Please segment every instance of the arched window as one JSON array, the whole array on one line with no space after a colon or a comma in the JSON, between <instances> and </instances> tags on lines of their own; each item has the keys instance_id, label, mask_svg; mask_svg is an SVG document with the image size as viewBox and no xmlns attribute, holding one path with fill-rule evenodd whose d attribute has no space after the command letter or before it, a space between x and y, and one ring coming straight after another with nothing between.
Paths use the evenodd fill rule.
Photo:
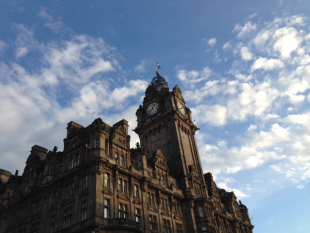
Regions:
<instances>
[{"instance_id":1,"label":"arched window","mask_svg":"<svg viewBox=\"0 0 310 233\"><path fill-rule=\"evenodd\" d=\"M122 154L120 157L120 165L123 166L125 165L124 156Z\"/></svg>"}]
</instances>

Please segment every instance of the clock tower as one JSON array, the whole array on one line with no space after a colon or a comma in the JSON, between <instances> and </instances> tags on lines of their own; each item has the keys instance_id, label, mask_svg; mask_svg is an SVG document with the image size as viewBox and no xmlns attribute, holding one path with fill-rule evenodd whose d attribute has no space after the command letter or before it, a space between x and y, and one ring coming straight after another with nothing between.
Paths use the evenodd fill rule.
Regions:
<instances>
[{"instance_id":1,"label":"clock tower","mask_svg":"<svg viewBox=\"0 0 310 233\"><path fill-rule=\"evenodd\" d=\"M139 135L142 150L147 154L150 160L157 150L161 150L166 160L170 175L176 179L178 183L178 187L182 189L185 196L199 198L206 198L207 194L202 167L195 137L195 133L198 129L192 120L190 109L186 107L186 103L182 95L180 88L176 85L171 92L164 78L160 76L158 70L151 83L146 90L143 103L136 112L137 118L137 126L134 131Z\"/></svg>"}]
</instances>

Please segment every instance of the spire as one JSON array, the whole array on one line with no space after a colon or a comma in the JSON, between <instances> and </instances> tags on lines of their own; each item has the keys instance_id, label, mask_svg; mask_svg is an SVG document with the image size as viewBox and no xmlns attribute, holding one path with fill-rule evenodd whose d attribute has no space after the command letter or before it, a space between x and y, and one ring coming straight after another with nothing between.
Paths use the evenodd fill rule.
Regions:
<instances>
[{"instance_id":1,"label":"spire","mask_svg":"<svg viewBox=\"0 0 310 233\"><path fill-rule=\"evenodd\" d=\"M157 90L161 90L161 88L165 86L166 87L167 87L167 83L165 79L160 75L160 66L156 61L156 69L157 69L156 73L156 77L153 78L151 82L151 86L155 87Z\"/></svg>"}]
</instances>

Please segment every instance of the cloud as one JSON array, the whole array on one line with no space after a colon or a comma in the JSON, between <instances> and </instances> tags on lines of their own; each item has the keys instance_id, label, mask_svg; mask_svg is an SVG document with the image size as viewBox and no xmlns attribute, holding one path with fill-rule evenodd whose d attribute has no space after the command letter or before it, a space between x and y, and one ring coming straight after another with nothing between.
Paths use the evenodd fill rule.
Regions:
<instances>
[{"instance_id":1,"label":"cloud","mask_svg":"<svg viewBox=\"0 0 310 233\"><path fill-rule=\"evenodd\" d=\"M240 55L242 59L243 60L248 61L253 59L253 55L252 54L247 47L242 47L240 51Z\"/></svg>"},{"instance_id":2,"label":"cloud","mask_svg":"<svg viewBox=\"0 0 310 233\"><path fill-rule=\"evenodd\" d=\"M144 73L146 72L145 68L146 69L147 60L146 59L142 59L144 60L141 60L139 64L134 68L134 72L135 71L139 73Z\"/></svg>"},{"instance_id":3,"label":"cloud","mask_svg":"<svg viewBox=\"0 0 310 233\"><path fill-rule=\"evenodd\" d=\"M225 125L227 116L227 110L225 107L218 105L199 105L191 109L193 115L197 121L197 123L208 123L212 125L218 126Z\"/></svg>"},{"instance_id":4,"label":"cloud","mask_svg":"<svg viewBox=\"0 0 310 233\"><path fill-rule=\"evenodd\" d=\"M4 41L0 40L0 54L3 53L4 49L6 49L8 46Z\"/></svg>"},{"instance_id":5,"label":"cloud","mask_svg":"<svg viewBox=\"0 0 310 233\"><path fill-rule=\"evenodd\" d=\"M128 103L140 98L147 86L147 82L143 80L128 80L121 78L119 83L114 77L124 75L118 61L121 57L114 48L100 38L91 37L87 35L69 34L65 40L62 36L58 41L40 41L36 38L34 29L28 29L24 25L18 24L13 26L17 32L15 44L16 60L0 61L0 94L1 102L0 109L1 113L0 120L0 144L2 151L0 163L2 167L11 171L23 169L27 151L36 143L49 149L56 145L61 148L62 143L60 139L65 137L65 128L67 123L72 120L82 124L90 124L94 118L101 116L110 121L106 123L113 124L122 119L122 114L132 114L130 121L131 127L135 127L135 110L139 104L132 105ZM25 65L19 60L30 58L36 66L35 70ZM16 135L20 135L18 146L16 146ZM32 51L36 51L36 56L30 56ZM133 138L137 139L137 136L133 134Z\"/></svg>"},{"instance_id":6,"label":"cloud","mask_svg":"<svg viewBox=\"0 0 310 233\"><path fill-rule=\"evenodd\" d=\"M38 16L44 19L46 19L50 21L53 20L53 17L47 13L45 9L43 8L42 7L38 14Z\"/></svg>"},{"instance_id":7,"label":"cloud","mask_svg":"<svg viewBox=\"0 0 310 233\"><path fill-rule=\"evenodd\" d=\"M208 46L209 44L212 48L216 43L216 38L212 38L208 40Z\"/></svg>"},{"instance_id":8,"label":"cloud","mask_svg":"<svg viewBox=\"0 0 310 233\"><path fill-rule=\"evenodd\" d=\"M258 57L260 58L256 59L250 69L251 71L252 72L259 69L266 70L271 70L284 67L284 63L281 61L277 59L269 59L261 57Z\"/></svg>"},{"instance_id":9,"label":"cloud","mask_svg":"<svg viewBox=\"0 0 310 233\"><path fill-rule=\"evenodd\" d=\"M236 25L233 31L234 32L238 32L238 33L237 37L239 38L243 38L250 34L252 32L256 30L257 29L257 25L256 24L252 24L252 22L247 22L244 26L240 26L239 24Z\"/></svg>"},{"instance_id":10,"label":"cloud","mask_svg":"<svg viewBox=\"0 0 310 233\"><path fill-rule=\"evenodd\" d=\"M203 70L199 71L191 70L193 71L188 71L183 69L179 70L178 68L177 73L177 78L183 82L187 83L191 83L193 84L201 82L208 79L212 76L213 72L209 67L205 67Z\"/></svg>"}]
</instances>

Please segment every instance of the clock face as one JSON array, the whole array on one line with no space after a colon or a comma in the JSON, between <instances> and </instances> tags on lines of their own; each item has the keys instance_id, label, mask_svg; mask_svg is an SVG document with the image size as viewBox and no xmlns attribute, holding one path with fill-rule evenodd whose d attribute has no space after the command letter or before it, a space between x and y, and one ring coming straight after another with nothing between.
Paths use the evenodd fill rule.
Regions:
<instances>
[{"instance_id":1,"label":"clock face","mask_svg":"<svg viewBox=\"0 0 310 233\"><path fill-rule=\"evenodd\" d=\"M158 103L154 102L150 104L147 108L147 114L151 116L152 115L153 115L157 112L158 108Z\"/></svg>"},{"instance_id":2,"label":"clock face","mask_svg":"<svg viewBox=\"0 0 310 233\"><path fill-rule=\"evenodd\" d=\"M177 106L180 112L181 112L184 116L186 112L185 111L185 106L179 102L178 101Z\"/></svg>"}]
</instances>

